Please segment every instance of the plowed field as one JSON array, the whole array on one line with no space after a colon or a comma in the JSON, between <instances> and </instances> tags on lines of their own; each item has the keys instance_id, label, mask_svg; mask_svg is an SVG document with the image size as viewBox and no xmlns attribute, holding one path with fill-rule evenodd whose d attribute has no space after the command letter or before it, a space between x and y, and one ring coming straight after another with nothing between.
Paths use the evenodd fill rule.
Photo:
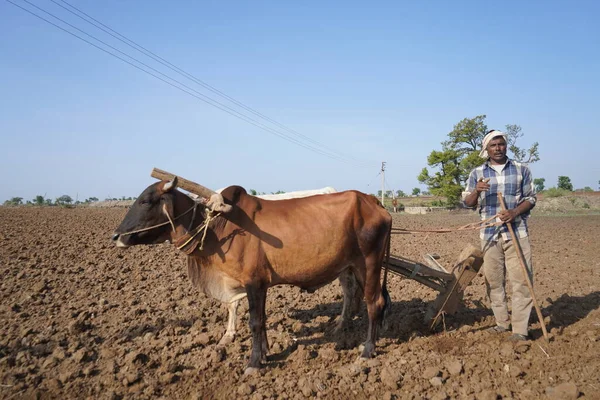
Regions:
<instances>
[{"instance_id":1,"label":"plowed field","mask_svg":"<svg viewBox=\"0 0 600 400\"><path fill-rule=\"evenodd\" d=\"M311 294L289 286L270 289L267 302L268 335L271 346L269 363L256 375L243 375L251 343L245 299L239 309L238 336L232 345L217 346L225 328L227 309L218 302L205 297L188 281L183 256L169 244L123 249L114 248L109 237L127 211L120 209L9 208L0 206L0 398L97 398L101 399L144 398L186 399L205 398L297 399L315 397L336 399L447 398L482 399L513 398L600 398L600 259L597 252L600 235L600 216L532 216L531 227L536 292L552 339L545 343L536 316L532 314L532 341L515 345L504 336L484 331L495 323L488 308L483 277L477 276L465 294L464 308L454 316L445 317L445 327L431 334L423 324L423 315L436 292L411 280L390 276L388 287L394 304L378 345L378 357L357 364L358 346L366 338L367 320L364 304L350 331L335 336L330 330L341 309L341 290L337 281ZM392 253L418 261L425 252L440 253L442 265L450 266L467 243L479 244L477 233L393 235ZM394 215L394 227L417 229L457 227L478 220L474 213L416 216Z\"/></svg>"}]
</instances>

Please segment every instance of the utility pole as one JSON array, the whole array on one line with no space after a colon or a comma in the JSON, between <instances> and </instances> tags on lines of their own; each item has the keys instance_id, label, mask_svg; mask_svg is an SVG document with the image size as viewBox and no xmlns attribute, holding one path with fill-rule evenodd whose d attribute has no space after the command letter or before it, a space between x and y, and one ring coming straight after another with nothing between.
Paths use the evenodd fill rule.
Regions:
<instances>
[{"instance_id":1,"label":"utility pole","mask_svg":"<svg viewBox=\"0 0 600 400\"><path fill-rule=\"evenodd\" d=\"M384 207L385 207L384 199L385 195L385 172L385 166L386 162L382 162L381 171L382 183L381 202Z\"/></svg>"}]
</instances>

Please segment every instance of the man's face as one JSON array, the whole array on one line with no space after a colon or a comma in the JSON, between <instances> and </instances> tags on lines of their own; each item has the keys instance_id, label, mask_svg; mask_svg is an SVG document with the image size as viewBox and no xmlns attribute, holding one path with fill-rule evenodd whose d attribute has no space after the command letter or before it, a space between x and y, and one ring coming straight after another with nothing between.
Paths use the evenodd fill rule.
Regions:
<instances>
[{"instance_id":1,"label":"man's face","mask_svg":"<svg viewBox=\"0 0 600 400\"><path fill-rule=\"evenodd\" d=\"M486 149L491 160L497 163L504 163L506 156L507 144L503 137L499 136L501 137L496 137L491 140L487 145Z\"/></svg>"}]
</instances>

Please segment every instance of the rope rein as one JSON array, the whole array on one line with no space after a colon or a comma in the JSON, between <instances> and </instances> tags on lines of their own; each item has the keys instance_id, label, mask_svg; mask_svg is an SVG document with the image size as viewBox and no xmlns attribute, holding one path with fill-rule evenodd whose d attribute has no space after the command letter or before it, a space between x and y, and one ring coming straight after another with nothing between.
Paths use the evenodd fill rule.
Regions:
<instances>
[{"instance_id":1,"label":"rope rein","mask_svg":"<svg viewBox=\"0 0 600 400\"><path fill-rule=\"evenodd\" d=\"M163 205L163 211L168 220L165 222L148 227L119 234L122 235L129 235L149 231L170 224L175 233L175 228L174 221L186 215L191 211L193 211L192 218L188 227L188 231L190 231L194 221L199 203L195 202L194 206L190 208L175 218L171 218L165 207ZM207 208L206 216L203 223L198 226L191 232L187 232L190 236L182 245L176 246L180 250L182 249L198 236L199 232L203 232L199 246L199 250L203 250L204 243L209 225L211 221L221 215L221 211L213 215L213 211L209 208Z\"/></svg>"},{"instance_id":2,"label":"rope rein","mask_svg":"<svg viewBox=\"0 0 600 400\"><path fill-rule=\"evenodd\" d=\"M490 222L494 219L499 216L499 213L487 219L479 222L477 222L468 224L457 228L445 229L423 230L411 230L400 228L392 228L392 234L411 233L447 233L459 231L473 230L477 230L488 227L499 226L505 223L501 221L495 222Z\"/></svg>"},{"instance_id":3,"label":"rope rein","mask_svg":"<svg viewBox=\"0 0 600 400\"><path fill-rule=\"evenodd\" d=\"M171 219L167 214L168 221L159 224L144 228L119 234L120 236L130 235L147 231L173 223ZM173 219L174 220L176 220L182 217L190 212L190 211L195 210L199 203L195 203L195 205L183 213Z\"/></svg>"}]
</instances>

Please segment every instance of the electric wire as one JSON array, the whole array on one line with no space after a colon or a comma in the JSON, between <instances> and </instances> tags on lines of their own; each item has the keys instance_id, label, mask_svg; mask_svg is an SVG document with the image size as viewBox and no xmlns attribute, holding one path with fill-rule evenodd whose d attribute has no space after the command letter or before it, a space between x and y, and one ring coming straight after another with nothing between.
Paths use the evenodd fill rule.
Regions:
<instances>
[{"instance_id":1,"label":"electric wire","mask_svg":"<svg viewBox=\"0 0 600 400\"><path fill-rule=\"evenodd\" d=\"M212 92L228 100L238 106L292 134L302 138L318 146L320 146L339 156L349 158L362 163L363 161L352 156L342 154L331 148L276 121L230 96L200 79L180 68L139 44L125 36L66 1L60 0L64 4L73 9L72 10L62 5L55 0L49 0L65 10L99 29L132 48L179 74Z\"/></svg>"},{"instance_id":2,"label":"electric wire","mask_svg":"<svg viewBox=\"0 0 600 400\"><path fill-rule=\"evenodd\" d=\"M30 10L19 5L10 0L6 1L51 25L98 49L155 78L203 102L221 110L237 118L290 142L298 145L306 149L330 158L349 164L362 167L368 166L370 164L353 162L345 159L338 155L330 153L298 140L261 123L250 117L241 113L236 110L205 95L177 80L163 73L88 33L30 2L27 0L21 0L30 5L61 22L80 32L124 56L155 72L155 74L115 54L56 24ZM166 78L177 83L177 84L167 81ZM156 74L163 76L165 80Z\"/></svg>"},{"instance_id":3,"label":"electric wire","mask_svg":"<svg viewBox=\"0 0 600 400\"><path fill-rule=\"evenodd\" d=\"M102 41L54 15L29 2L28 0L22 0L56 19L77 30L123 55L146 67L164 77L173 81L196 94L196 95L182 88L155 75L111 52L106 50L71 32L38 15L33 12L18 5L9 0L6 1L22 9L52 25L91 45L152 76L204 102L230 114L261 129L273 134L307 149L336 160L351 164L354 164L337 156L329 154L326 152L313 146L306 144L273 129L207 96L155 69L148 65Z\"/></svg>"}]
</instances>

